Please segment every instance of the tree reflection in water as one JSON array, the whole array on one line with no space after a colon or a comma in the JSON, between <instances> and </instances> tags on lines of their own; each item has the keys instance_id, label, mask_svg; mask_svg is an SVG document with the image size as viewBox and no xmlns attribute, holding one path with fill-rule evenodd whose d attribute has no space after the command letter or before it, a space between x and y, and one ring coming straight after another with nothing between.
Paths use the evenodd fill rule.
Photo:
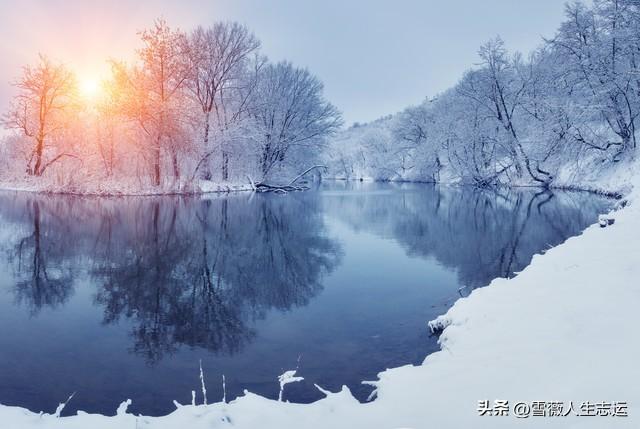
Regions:
<instances>
[{"instance_id":1,"label":"tree reflection in water","mask_svg":"<svg viewBox=\"0 0 640 429\"><path fill-rule=\"evenodd\" d=\"M342 255L337 241L328 237L323 218L324 212L339 218L356 230L366 230L398 241L409 256L431 257L457 273L460 285L467 291L488 284L494 277L509 277L526 266L533 255L578 233L611 203L585 193L556 193L538 190L480 190L469 188L440 188L436 186L344 184L343 192L289 194L285 196L263 195L202 198L180 197L94 198L3 193L0 216L5 224L15 224L4 248L14 272L15 298L35 315L43 306L59 307L73 294L74 280L88 277L96 287L94 303L102 308L104 324L112 324L124 317L132 322L133 351L153 364L183 345L231 355L244 347L255 336L254 328L270 309L285 310L305 305L322 290L323 278L339 264Z\"/></svg>"},{"instance_id":2,"label":"tree reflection in water","mask_svg":"<svg viewBox=\"0 0 640 429\"><path fill-rule=\"evenodd\" d=\"M332 213L356 230L366 230L395 240L403 246L408 256L433 257L441 264L457 272L460 285L467 291L487 284L496 277L511 277L529 264L533 255L561 243L569 237L579 234L585 227L597 220L597 215L609 209L612 200L584 192L555 192L538 189L478 189L471 187L441 187L437 185L342 183L343 191L325 199L325 210Z\"/></svg>"},{"instance_id":3,"label":"tree reflection in water","mask_svg":"<svg viewBox=\"0 0 640 429\"><path fill-rule=\"evenodd\" d=\"M74 275L85 271L96 284L95 303L104 308L104 324L116 323L122 316L136 322L131 333L134 343L132 350L153 364L182 345L231 354L241 349L255 335L249 322L261 319L270 308L284 310L307 304L322 288L322 278L337 266L341 256L338 244L325 234L317 193L286 198L259 195L204 199L171 197L110 199L27 195L3 196L11 202L5 205L2 215L15 221L26 234L9 254L16 271L16 297L35 313L42 307L62 305L73 292Z\"/></svg>"},{"instance_id":4,"label":"tree reflection in water","mask_svg":"<svg viewBox=\"0 0 640 429\"><path fill-rule=\"evenodd\" d=\"M42 217L53 216L49 211L52 207L35 199L31 199L24 206L24 210L29 222L17 231L18 236L17 243L8 254L12 261L15 271L15 291L16 301L27 306L32 314L37 314L43 306L56 307L64 304L72 294L72 278L69 268L63 263L68 253L61 240L64 235L65 231L41 221Z\"/></svg>"},{"instance_id":5,"label":"tree reflection in water","mask_svg":"<svg viewBox=\"0 0 640 429\"><path fill-rule=\"evenodd\" d=\"M178 392L189 394L199 357L212 377L226 371L229 399L247 388L262 395L277 395L276 376L302 354L301 370L306 380L289 387L289 401L308 401L319 397L313 382L336 390L345 383L363 401L371 392L359 383L386 368L419 362L440 346L424 329L424 322L442 313L458 295L489 283L496 276L508 277L523 269L534 255L577 234L611 206L611 201L590 194L542 191L538 189L496 190L418 185L335 183L318 192L252 196L99 198L0 193L0 288L11 291L9 302L0 300L0 314L3 318L0 400L41 410L56 404L69 388L81 391L72 405L91 411L112 412L110 402L131 394L142 413L167 413ZM314 305L286 316L280 313L309 304L316 297ZM130 378L112 381L119 372L127 372Z\"/></svg>"}]
</instances>

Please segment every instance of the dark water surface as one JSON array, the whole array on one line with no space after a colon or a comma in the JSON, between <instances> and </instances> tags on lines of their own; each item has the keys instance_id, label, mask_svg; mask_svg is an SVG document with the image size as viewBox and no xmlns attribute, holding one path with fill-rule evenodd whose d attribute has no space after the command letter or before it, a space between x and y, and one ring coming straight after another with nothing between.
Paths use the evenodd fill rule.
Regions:
<instances>
[{"instance_id":1,"label":"dark water surface","mask_svg":"<svg viewBox=\"0 0 640 429\"><path fill-rule=\"evenodd\" d=\"M532 190L481 191L468 188L356 183L329 183L314 191L285 195L95 198L0 192L0 403L51 412L73 392L77 392L64 413L80 410L113 414L121 401L132 398L131 412L159 415L174 410L173 400L190 404L192 390L199 390L199 360L203 367L210 403L222 399L222 374L226 376L227 398L233 398L246 389L275 399L279 392L278 375L297 366L304 382L286 385L284 399L295 402L308 402L322 397L312 383L334 391L346 383L360 400L365 400L371 389L359 383L390 367L419 362L438 348L435 337L430 336L425 322L445 312L456 299L500 276L511 276L529 263L532 256L577 234L611 206L611 201L591 194Z\"/></svg>"}]
</instances>

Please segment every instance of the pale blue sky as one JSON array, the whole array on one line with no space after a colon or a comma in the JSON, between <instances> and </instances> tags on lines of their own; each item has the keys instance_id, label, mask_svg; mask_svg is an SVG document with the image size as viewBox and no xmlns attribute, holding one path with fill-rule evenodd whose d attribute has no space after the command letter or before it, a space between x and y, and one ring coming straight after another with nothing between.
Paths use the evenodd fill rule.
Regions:
<instances>
[{"instance_id":1,"label":"pale blue sky","mask_svg":"<svg viewBox=\"0 0 640 429\"><path fill-rule=\"evenodd\" d=\"M442 0L351 1L347 0L304 1L300 0L140 0L136 1L48 0L0 0L0 108L5 109L10 92L9 81L18 74L20 65L33 60L40 50L87 75L100 74L104 69L104 59L110 56L127 59L137 46L136 31L149 25L155 17L162 16L173 25L187 30L198 24L206 25L216 20L236 20L248 25L263 42L263 51L274 60L288 59L309 69L324 81L327 98L343 111L346 122L368 121L419 102L426 96L432 96L454 84L464 71L476 62L478 45L497 34L501 35L510 49L528 52L539 44L542 36L552 36L563 17L564 0Z\"/></svg>"}]
</instances>

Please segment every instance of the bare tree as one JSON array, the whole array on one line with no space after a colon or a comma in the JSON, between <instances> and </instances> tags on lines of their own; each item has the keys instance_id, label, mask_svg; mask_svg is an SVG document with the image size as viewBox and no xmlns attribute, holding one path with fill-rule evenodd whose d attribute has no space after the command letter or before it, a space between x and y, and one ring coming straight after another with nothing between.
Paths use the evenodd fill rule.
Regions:
<instances>
[{"instance_id":1,"label":"bare tree","mask_svg":"<svg viewBox=\"0 0 640 429\"><path fill-rule=\"evenodd\" d=\"M152 28L140 33L144 46L138 51L140 65L128 68L123 63L114 63L114 72L117 81L124 89L120 107L122 113L137 122L149 139L151 144L153 179L154 186L160 186L162 174L162 154L163 148L170 153L175 175L179 174L175 135L181 135L182 121L184 117L184 85L188 75L188 65L184 50L186 45L184 33L170 28L164 20L157 20Z\"/></svg>"},{"instance_id":2,"label":"bare tree","mask_svg":"<svg viewBox=\"0 0 640 429\"><path fill-rule=\"evenodd\" d=\"M422 172L429 172L434 182L439 181L439 175L442 165L438 151L437 141L430 137L436 124L432 109L432 100L427 100L421 105L407 108L399 114L393 124L392 131L394 138L397 142L395 150L396 156L400 162L401 177L405 177L408 172L419 166Z\"/></svg>"},{"instance_id":3,"label":"bare tree","mask_svg":"<svg viewBox=\"0 0 640 429\"><path fill-rule=\"evenodd\" d=\"M517 73L522 58L518 55L510 58L505 48L502 40L498 37L481 46L479 53L482 61L482 68L467 74L466 78L460 83L459 92L485 108L488 114L499 123L506 132L506 144L512 158L518 176L522 175L523 164L532 179L537 182L546 183L552 179L551 175L533 163L523 146L516 126L516 116L523 103L528 83L527 76Z\"/></svg>"},{"instance_id":4,"label":"bare tree","mask_svg":"<svg viewBox=\"0 0 640 429\"><path fill-rule=\"evenodd\" d=\"M229 126L231 121L235 120L246 105L247 96L251 91L245 91L241 95L238 90L246 84L245 71L251 54L256 53L260 46L258 39L242 24L223 22L206 29L199 27L191 33L188 39L188 53L191 64L188 85L194 99L202 111L203 155L196 168L200 170L200 177L209 181L212 177L209 159L214 150L210 145L211 116L214 112L216 124L222 134ZM223 146L222 151L222 161L223 180L228 179L228 154ZM230 113L229 98L239 101Z\"/></svg>"},{"instance_id":5,"label":"bare tree","mask_svg":"<svg viewBox=\"0 0 640 429\"><path fill-rule=\"evenodd\" d=\"M33 147L28 157L27 173L32 175L41 176L48 167L63 157L73 155L66 153L54 153L48 160L45 155L50 146L51 137L66 128L71 112L76 106L74 101L76 89L76 84L74 76L64 65L54 63L45 56L40 54L38 63L32 66L28 65L24 67L22 76L13 84L18 90L18 94L14 99L8 112L1 120L5 127L19 130L22 134L33 142Z\"/></svg>"},{"instance_id":6,"label":"bare tree","mask_svg":"<svg viewBox=\"0 0 640 429\"><path fill-rule=\"evenodd\" d=\"M613 133L619 137L619 141L602 143L602 136L596 136L594 143L585 137L585 129L578 129L575 136L578 141L594 149L605 150L615 146L617 156L629 149L637 147L636 136L636 122L640 112L640 38L637 31L640 26L640 3L634 0L596 0L592 8L577 2L566 6L566 20L561 26L556 37L547 41L557 60L556 67L562 71L560 82L565 83L567 95L577 103L584 105L584 111L598 112L596 116L592 116L591 121L602 121Z\"/></svg>"},{"instance_id":7,"label":"bare tree","mask_svg":"<svg viewBox=\"0 0 640 429\"><path fill-rule=\"evenodd\" d=\"M305 69L296 68L286 61L277 64L265 66L261 72L251 109L258 126L259 166L263 179L267 177L274 166L285 161L288 153L294 148L300 148L310 153L323 143L323 139L336 131L342 124L341 116L337 109L323 98L323 84Z\"/></svg>"},{"instance_id":8,"label":"bare tree","mask_svg":"<svg viewBox=\"0 0 640 429\"><path fill-rule=\"evenodd\" d=\"M25 68L25 75L15 84L21 91L2 122L8 127L21 130L6 139L9 144L3 151L3 163L10 167L23 157L29 173L40 176L51 165L66 156L81 160L80 168L72 169L60 161L55 169L55 179L62 188L88 191L109 186L141 187L166 185L177 191L185 189L198 174L201 179L211 179L213 163L219 164L220 178L224 181L260 170L264 177L286 165L299 165L302 169L319 164L319 154L328 135L337 130L341 122L339 112L323 98L321 82L306 70L298 69L287 63L267 66L267 59L259 53L260 42L245 26L231 22L216 23L209 28L199 28L188 35L171 27L161 18L148 29L140 32L141 46L133 63L112 61L112 74L105 79L99 91L88 97L78 97L74 77L62 66L54 65L43 56L38 66ZM189 168L189 182L181 181L181 170Z\"/></svg>"}]
</instances>

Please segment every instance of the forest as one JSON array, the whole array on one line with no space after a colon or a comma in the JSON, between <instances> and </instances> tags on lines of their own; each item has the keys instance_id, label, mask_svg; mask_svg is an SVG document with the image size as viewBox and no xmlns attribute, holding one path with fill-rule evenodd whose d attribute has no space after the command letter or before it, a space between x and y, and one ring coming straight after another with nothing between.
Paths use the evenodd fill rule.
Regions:
<instances>
[{"instance_id":1,"label":"forest","mask_svg":"<svg viewBox=\"0 0 640 429\"><path fill-rule=\"evenodd\" d=\"M355 124L335 139L326 154L334 175L339 178L462 183L485 187L499 184L551 186L577 183L586 174L607 169L616 163L633 158L637 147L636 123L640 109L640 3L636 0L595 0L591 6L577 1L566 5L564 20L553 37L545 38L539 47L527 56L509 52L504 41L497 37L483 44L478 51L479 63L464 74L454 87L417 105L367 124Z\"/></svg>"},{"instance_id":2,"label":"forest","mask_svg":"<svg viewBox=\"0 0 640 429\"><path fill-rule=\"evenodd\" d=\"M0 181L24 188L86 193L184 193L220 190L220 184L234 184L238 190L266 183L287 184L307 169L322 165L325 178L460 183L482 187L499 185L572 186L588 175L634 157L637 148L636 121L640 111L640 4L635 0L597 0L588 5L578 2L567 4L564 19L556 33L528 55L509 52L500 36L488 41L479 48L479 63L467 71L454 87L402 111L367 124L354 124L344 131L340 111L323 97L323 83L309 71L287 62L272 63L262 54L260 41L247 27L229 21L187 32L171 28L164 20L157 20L152 27L139 33L141 45L132 64L110 59L111 75L96 88L88 88L66 67L41 54L38 63L26 66L13 84L17 90L10 109L2 117L2 124L10 131L0 148Z\"/></svg>"},{"instance_id":3,"label":"forest","mask_svg":"<svg viewBox=\"0 0 640 429\"><path fill-rule=\"evenodd\" d=\"M207 182L255 182L301 173L296 168L311 167L320 155L327 138L342 125L339 111L323 98L323 84L307 70L287 62L271 63L260 51L261 43L247 27L233 22L219 22L208 28L199 27L189 33L171 28L165 20L156 20L153 26L139 33L141 45L132 64L109 59L111 74L100 83L82 82L68 67L41 54L37 63L25 66L13 85L17 91L9 110L2 117L2 125L13 131L4 139L1 151L0 174L7 182L27 184L39 190L55 189L73 192L137 192L148 190L155 192L194 192L205 190Z\"/></svg>"}]
</instances>

